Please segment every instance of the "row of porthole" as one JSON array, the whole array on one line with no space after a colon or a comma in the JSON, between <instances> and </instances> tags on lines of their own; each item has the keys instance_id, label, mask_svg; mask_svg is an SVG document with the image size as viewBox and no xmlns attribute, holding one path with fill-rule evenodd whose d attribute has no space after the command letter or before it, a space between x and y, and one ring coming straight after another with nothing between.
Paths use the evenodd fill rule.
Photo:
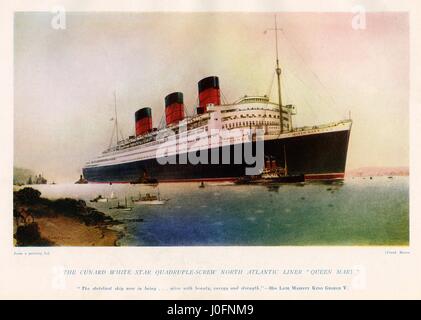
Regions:
<instances>
[{"instance_id":1,"label":"row of porthole","mask_svg":"<svg viewBox=\"0 0 421 320\"><path fill-rule=\"evenodd\" d=\"M242 122L227 124L222 126L223 129L229 129L239 127L244 127L252 125L252 126L259 125L276 125L276 122L255 121L254 121L245 121L247 122Z\"/></svg>"},{"instance_id":2,"label":"row of porthole","mask_svg":"<svg viewBox=\"0 0 421 320\"><path fill-rule=\"evenodd\" d=\"M148 159L152 158L150 157L154 155L152 154L148 155L142 156L139 157L140 160ZM242 139L240 138L234 138L234 141L239 141ZM131 156L133 156L132 154Z\"/></svg>"},{"instance_id":3,"label":"row of porthole","mask_svg":"<svg viewBox=\"0 0 421 320\"><path fill-rule=\"evenodd\" d=\"M232 120L240 118L248 118L261 117L265 118L266 117L278 119L281 117L278 115L274 115L273 118L271 114L265 115L267 114L260 115L251 114L253 115L246 114L244 116L243 114L239 116L241 117L233 116L235 117L224 117L224 120L228 120L228 119Z\"/></svg>"}]
</instances>

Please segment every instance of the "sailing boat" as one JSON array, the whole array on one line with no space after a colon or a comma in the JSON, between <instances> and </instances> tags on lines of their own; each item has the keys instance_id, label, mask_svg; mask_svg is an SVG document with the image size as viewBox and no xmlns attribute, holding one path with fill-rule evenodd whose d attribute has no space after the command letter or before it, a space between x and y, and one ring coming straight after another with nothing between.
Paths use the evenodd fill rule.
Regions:
<instances>
[{"instance_id":1,"label":"sailing boat","mask_svg":"<svg viewBox=\"0 0 421 320\"><path fill-rule=\"evenodd\" d=\"M120 204L119 200L118 203L116 207L112 207L108 209L117 209L123 211L130 211L134 208L132 207L128 207L127 202L127 197L125 197L125 203L124 205L120 205Z\"/></svg>"}]
</instances>

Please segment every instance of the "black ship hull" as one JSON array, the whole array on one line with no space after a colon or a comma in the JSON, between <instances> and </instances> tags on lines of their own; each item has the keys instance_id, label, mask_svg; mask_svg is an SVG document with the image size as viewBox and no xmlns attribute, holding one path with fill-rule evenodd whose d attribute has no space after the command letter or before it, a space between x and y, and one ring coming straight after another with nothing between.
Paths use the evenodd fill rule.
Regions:
<instances>
[{"instance_id":1,"label":"black ship hull","mask_svg":"<svg viewBox=\"0 0 421 320\"><path fill-rule=\"evenodd\" d=\"M338 131L312 134L264 141L264 149L265 157L275 160L278 165L283 166L286 160L289 175L304 175L305 180L322 180L343 179L345 170L350 130ZM233 181L245 175L246 168L256 166L247 164L244 160L239 164L234 164L234 146L219 147L219 157L225 152L230 152L231 164L180 164L177 157L177 164L168 164L162 165L155 159L142 160L134 162L117 164L108 166L88 167L83 169L83 173L86 180L93 183L130 183L146 177L150 179L156 179L160 182L205 181ZM211 159L211 149L207 149L208 159ZM255 143L253 143L252 149L255 150Z\"/></svg>"}]
</instances>

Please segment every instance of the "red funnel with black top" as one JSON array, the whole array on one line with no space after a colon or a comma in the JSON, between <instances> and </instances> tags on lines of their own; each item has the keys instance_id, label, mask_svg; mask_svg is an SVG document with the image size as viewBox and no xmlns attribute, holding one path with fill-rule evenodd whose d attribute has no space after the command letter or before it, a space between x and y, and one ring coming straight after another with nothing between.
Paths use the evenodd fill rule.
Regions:
<instances>
[{"instance_id":1,"label":"red funnel with black top","mask_svg":"<svg viewBox=\"0 0 421 320\"><path fill-rule=\"evenodd\" d=\"M139 136L151 131L152 129L152 115L151 108L147 107L145 107L140 109L135 113L136 131L136 136Z\"/></svg>"},{"instance_id":2,"label":"red funnel with black top","mask_svg":"<svg viewBox=\"0 0 421 320\"><path fill-rule=\"evenodd\" d=\"M219 81L218 77L214 76L210 76L201 80L198 83L199 99L199 106L197 109L197 114L204 114L207 110L207 105L210 104L216 105L220 105L221 101L220 100L220 94Z\"/></svg>"},{"instance_id":3,"label":"red funnel with black top","mask_svg":"<svg viewBox=\"0 0 421 320\"><path fill-rule=\"evenodd\" d=\"M180 121L184 119L184 109L183 94L180 92L173 92L165 97L165 106L166 124L168 125L179 122Z\"/></svg>"}]
</instances>

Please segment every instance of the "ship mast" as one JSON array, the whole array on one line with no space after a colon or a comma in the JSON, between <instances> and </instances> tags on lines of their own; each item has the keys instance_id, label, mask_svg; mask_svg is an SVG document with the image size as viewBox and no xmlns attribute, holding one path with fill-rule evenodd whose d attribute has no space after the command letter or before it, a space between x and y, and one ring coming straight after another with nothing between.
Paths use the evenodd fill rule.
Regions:
<instances>
[{"instance_id":1,"label":"ship mast","mask_svg":"<svg viewBox=\"0 0 421 320\"><path fill-rule=\"evenodd\" d=\"M116 144L117 146L119 139L119 135L118 137L119 133L118 123L117 112L116 97L116 93L114 90L114 99L115 115L115 120L116 136Z\"/></svg>"},{"instance_id":2,"label":"ship mast","mask_svg":"<svg viewBox=\"0 0 421 320\"><path fill-rule=\"evenodd\" d=\"M276 69L275 69L277 77L278 100L279 108L280 128L280 133L284 133L283 118L282 116L283 112L282 100L281 87L281 71L282 73L279 63L278 42L278 30L281 31L282 29L277 27L277 17L275 13L275 19L274 24L275 22L275 27L274 29L270 28L265 30L265 34L268 30L273 31L275 31L275 35L276 55Z\"/></svg>"},{"instance_id":3,"label":"ship mast","mask_svg":"<svg viewBox=\"0 0 421 320\"><path fill-rule=\"evenodd\" d=\"M277 18L275 13L275 27L276 57L276 70L277 78L278 92L279 106L279 110L280 116L279 114L280 120L280 133L282 134L284 130L283 125L283 120L282 113L283 115L281 88L281 84L280 80L281 74L281 69L279 65L278 46L278 37Z\"/></svg>"}]
</instances>

